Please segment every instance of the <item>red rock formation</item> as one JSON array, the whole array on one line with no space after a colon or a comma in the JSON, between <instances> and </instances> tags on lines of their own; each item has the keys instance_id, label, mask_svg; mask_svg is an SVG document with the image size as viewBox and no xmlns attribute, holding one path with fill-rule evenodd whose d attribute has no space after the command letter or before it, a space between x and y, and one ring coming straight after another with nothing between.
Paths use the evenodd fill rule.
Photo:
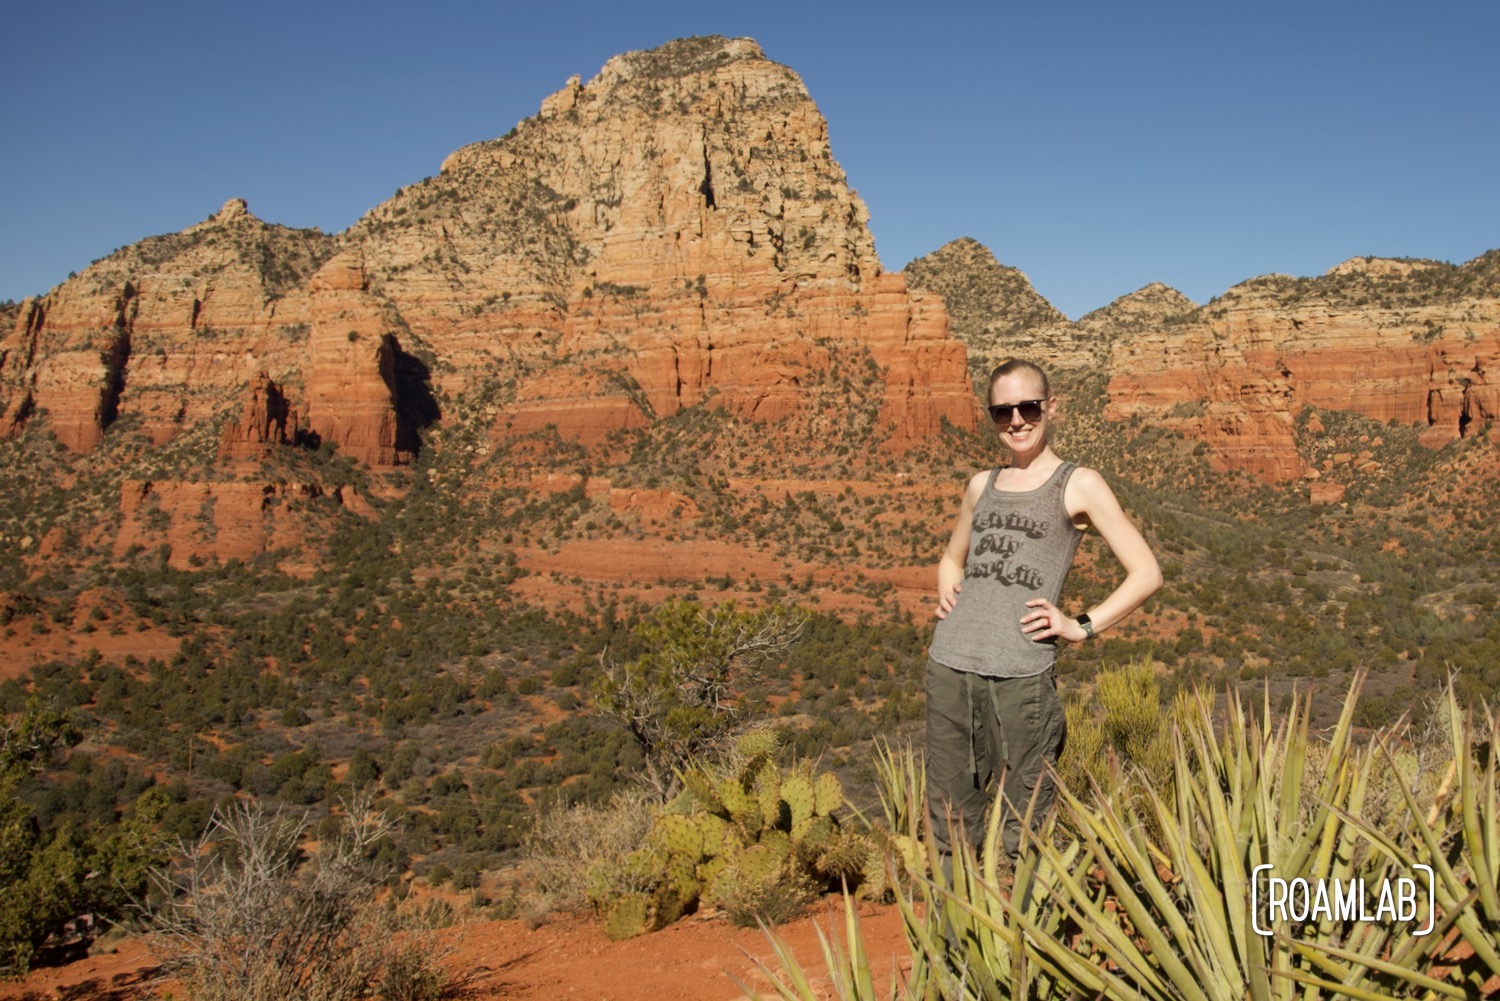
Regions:
<instances>
[{"instance_id":1,"label":"red rock formation","mask_svg":"<svg viewBox=\"0 0 1500 1001\"><path fill-rule=\"evenodd\" d=\"M296 427L295 414L279 386L262 372L258 381L251 385L238 421L226 426L220 445L219 457L233 459L254 459L262 457L269 448L289 442Z\"/></svg>"},{"instance_id":2,"label":"red rock formation","mask_svg":"<svg viewBox=\"0 0 1500 1001\"><path fill-rule=\"evenodd\" d=\"M130 416L157 442L228 410L240 419L224 437L225 455L245 455L295 429L257 429L271 382L312 433L372 466L396 464L415 449L413 405L436 417L435 393L457 396L474 384L506 386L493 433L499 438L554 424L565 437L598 444L611 429L644 424L708 400L755 419L775 420L800 412L826 367L872 359L881 371L879 437L898 450L935 432L943 419L972 428L975 416L961 345L950 337L941 301L907 292L899 276L882 276L864 207L830 154L826 124L794 73L765 59L753 41L695 38L611 60L587 85L574 80L506 138L465 147L448 157L439 176L408 187L338 239L265 225L235 199L201 225L117 252L30 306L0 351L25 362L0 366L0 415L12 430L40 406L69 447L88 450L114 418ZM401 387L414 347L438 362L427 384Z\"/></svg>"},{"instance_id":3,"label":"red rock formation","mask_svg":"<svg viewBox=\"0 0 1500 1001\"><path fill-rule=\"evenodd\" d=\"M553 425L563 437L598 446L612 430L643 425L705 403L769 423L832 408L823 387L854 374L876 413L873 443L898 451L933 435L943 419L972 429L977 415L960 342L951 337L942 298L883 272L866 224L868 213L831 155L825 123L794 72L766 60L750 40L691 39L613 59L587 84L574 80L505 138L466 147L448 156L439 175L406 188L337 238L265 225L235 199L204 223L121 250L19 310L0 343L0 433L13 432L40 412L68 447L86 451L120 421L161 442L206 420L231 416L221 455L244 460L304 432L374 467L400 463L417 449L416 428L438 417L436 399L471 399L492 416L496 441ZM939 253L963 258L962 273L993 272L995 294L1033 320L1005 320L1056 357L1094 365L1109 344L1111 418L1152 418L1208 440L1216 462L1280 480L1304 475L1293 434L1295 416L1309 404L1422 424L1435 445L1500 411L1495 378L1500 300L1492 261L1466 265L1354 260L1318 280L1255 279L1199 311L1171 290L1152 286L1072 325L979 246L959 241Z\"/></svg>"},{"instance_id":4,"label":"red rock formation","mask_svg":"<svg viewBox=\"0 0 1500 1001\"><path fill-rule=\"evenodd\" d=\"M399 439L395 389L395 364L399 346L392 331L392 317L387 305L368 292L359 253L350 251L331 258L311 280L311 337L306 391L308 428L321 442L329 442L340 452L370 465L389 466L403 460L412 449Z\"/></svg>"},{"instance_id":5,"label":"red rock formation","mask_svg":"<svg viewBox=\"0 0 1500 1001\"><path fill-rule=\"evenodd\" d=\"M1187 320L1118 339L1112 355L1107 416L1116 419L1152 419L1207 440L1219 467L1246 469L1265 479L1286 480L1306 475L1294 441L1294 418L1307 406L1355 411L1370 417L1422 426L1424 442L1436 446L1462 435L1471 423L1500 413L1500 287L1487 275L1493 253L1463 266L1356 259L1315 280L1270 276L1241 284Z\"/></svg>"},{"instance_id":6,"label":"red rock formation","mask_svg":"<svg viewBox=\"0 0 1500 1001\"><path fill-rule=\"evenodd\" d=\"M320 533L324 518L336 511L335 504L367 518L373 509L352 487L344 486L330 492L316 482L257 481L195 482L126 480L120 487L121 526L114 536L114 553L121 556L133 546L167 547L169 564L181 570L192 567L196 558L226 562L232 559L247 560L277 551L289 551L296 562L317 549L309 540ZM297 569L301 565L293 562L283 567Z\"/></svg>"},{"instance_id":7,"label":"red rock formation","mask_svg":"<svg viewBox=\"0 0 1500 1001\"><path fill-rule=\"evenodd\" d=\"M801 411L820 372L835 361L868 352L884 371L880 423L888 447L902 448L936 431L942 418L972 428L975 408L964 371L962 347L949 336L941 302L907 293L899 277L883 276L866 223L867 213L831 156L825 123L794 73L765 59L749 40L697 39L615 58L588 84L572 82L506 139L466 147L447 158L440 176L411 187L363 219L349 235L364 242L372 289L395 301L413 332L429 345L442 344L457 373L444 379L447 389L495 367L515 386L497 418L496 436L518 435L552 424L566 437L597 444L612 429L638 426L707 400L756 419L775 420Z\"/></svg>"},{"instance_id":8,"label":"red rock formation","mask_svg":"<svg viewBox=\"0 0 1500 1001\"><path fill-rule=\"evenodd\" d=\"M331 239L313 231L294 231L260 222L235 198L211 218L180 233L149 238L98 261L41 298L27 301L15 326L0 337L0 353L8 360L0 370L0 433L12 433L41 407L58 439L74 450L88 451L115 419L129 417L155 441L164 441L239 400L244 390L266 372L281 385L299 373L306 326L307 295L297 287L333 249Z\"/></svg>"},{"instance_id":9,"label":"red rock formation","mask_svg":"<svg viewBox=\"0 0 1500 1001\"><path fill-rule=\"evenodd\" d=\"M131 352L132 330L138 308L137 291L128 281L110 298L90 302L87 314L74 323L48 324L51 309L61 305L65 314L70 300L27 299L4 347L6 365L0 372L0 429L12 434L20 430L38 409L46 409L50 425L60 442L77 452L91 450L105 429L117 418L125 368Z\"/></svg>"}]
</instances>

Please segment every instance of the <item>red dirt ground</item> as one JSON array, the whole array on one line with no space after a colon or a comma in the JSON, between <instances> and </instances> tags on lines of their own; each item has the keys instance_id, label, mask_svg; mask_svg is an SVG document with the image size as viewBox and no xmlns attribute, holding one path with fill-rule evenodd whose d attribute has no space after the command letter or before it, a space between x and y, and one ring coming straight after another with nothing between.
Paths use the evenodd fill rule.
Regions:
<instances>
[{"instance_id":1,"label":"red dirt ground","mask_svg":"<svg viewBox=\"0 0 1500 1001\"><path fill-rule=\"evenodd\" d=\"M469 976L465 985L453 996L469 1001L573 1001L730 1001L746 997L734 978L770 997L776 996L755 966L756 958L778 971L771 944L759 930L733 928L720 916L692 916L656 933L621 942L610 942L598 921L586 916L565 916L534 929L520 921L475 921L441 933L454 950L442 963L452 974ZM165 995L173 986L159 977L147 941L131 938L109 951L62 966L37 970L20 983L0 983L0 1001L137 1001ZM888 992L893 969L904 975L911 965L898 908L864 904L859 908L862 936L879 993ZM841 903L830 897L799 920L782 925L777 935L789 945L811 981L827 983L817 929L843 944L844 917Z\"/></svg>"}]
</instances>

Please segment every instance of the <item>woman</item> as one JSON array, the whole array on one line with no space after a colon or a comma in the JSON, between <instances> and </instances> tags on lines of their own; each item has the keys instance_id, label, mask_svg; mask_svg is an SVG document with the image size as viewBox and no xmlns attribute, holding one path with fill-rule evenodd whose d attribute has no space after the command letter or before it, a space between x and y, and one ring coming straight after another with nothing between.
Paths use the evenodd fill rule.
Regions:
<instances>
[{"instance_id":1,"label":"woman","mask_svg":"<svg viewBox=\"0 0 1500 1001\"><path fill-rule=\"evenodd\" d=\"M1057 405L1044 372L1033 363L1012 359L993 370L989 383L989 413L1011 458L1007 465L978 473L969 481L954 529L938 566L938 621L930 651L927 681L927 791L929 812L941 851L950 853L949 825L958 825L977 848L982 843L983 818L992 782L1000 783L1004 849L1013 859L1019 852L1022 816L1040 821L1052 804L1053 790L1043 763L1055 763L1065 738L1065 715L1056 693L1053 672L1057 639L1080 643L1117 624L1161 586L1162 576L1149 545L1123 512L1110 486L1097 471L1065 462L1050 448L1050 429ZM1126 571L1125 579L1099 604L1072 618L1056 605L1084 529L1096 528Z\"/></svg>"}]
</instances>

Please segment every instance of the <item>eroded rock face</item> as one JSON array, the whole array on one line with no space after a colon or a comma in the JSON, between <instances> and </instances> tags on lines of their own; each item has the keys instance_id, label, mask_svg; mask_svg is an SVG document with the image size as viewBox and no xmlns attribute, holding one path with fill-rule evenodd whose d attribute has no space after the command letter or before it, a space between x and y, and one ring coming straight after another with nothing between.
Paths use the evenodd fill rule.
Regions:
<instances>
[{"instance_id":1,"label":"eroded rock face","mask_svg":"<svg viewBox=\"0 0 1500 1001\"><path fill-rule=\"evenodd\" d=\"M597 444L609 431L661 419L709 398L741 415L775 421L804 407L810 386L835 355L868 353L884 372L880 418L890 446L900 449L936 431L942 418L972 428L975 408L963 376L963 348L949 336L941 302L908 292L899 276L883 275L866 222L869 214L831 156L825 123L794 72L767 60L750 40L692 39L613 59L586 85L575 78L505 139L476 144L451 154L438 177L410 187L363 219L350 234L365 243L372 288L399 303L414 336L447 346L457 380L499 368L515 386L495 425L496 436L523 434L552 424L566 437Z\"/></svg>"},{"instance_id":2,"label":"eroded rock face","mask_svg":"<svg viewBox=\"0 0 1500 1001\"><path fill-rule=\"evenodd\" d=\"M301 284L334 249L333 240L321 234L265 224L249 213L244 202L235 198L208 220L179 233L149 238L96 262L43 297L26 301L15 324L0 337L0 432L13 433L42 408L59 440L76 451L89 451L116 421L128 417L156 442L164 441L229 406L266 372L279 384L300 381L299 341L305 341L307 296Z\"/></svg>"},{"instance_id":3,"label":"eroded rock face","mask_svg":"<svg viewBox=\"0 0 1500 1001\"><path fill-rule=\"evenodd\" d=\"M257 459L265 455L269 449L289 443L296 426L295 414L280 387L262 372L258 380L250 386L238 420L226 427L220 443L219 457L233 459Z\"/></svg>"},{"instance_id":4,"label":"eroded rock face","mask_svg":"<svg viewBox=\"0 0 1500 1001\"><path fill-rule=\"evenodd\" d=\"M367 291L363 262L357 251L346 251L329 260L310 281L311 299L308 313L311 327L306 389L307 411L305 420L308 436L317 443L331 443L336 450L372 466L393 466L414 452L413 442L401 430L397 412L395 369L400 347L393 330L401 321L393 306Z\"/></svg>"},{"instance_id":5,"label":"eroded rock face","mask_svg":"<svg viewBox=\"0 0 1500 1001\"><path fill-rule=\"evenodd\" d=\"M1206 440L1220 468L1240 468L1272 481L1307 476L1294 439L1294 419L1307 406L1343 410L1424 427L1423 442L1435 446L1465 434L1475 422L1494 418L1500 406L1500 252L1492 252L1463 265L1355 258L1316 280L1267 275L1232 288L1222 298L1177 322L1116 339L1111 361L1109 418L1155 420Z\"/></svg>"},{"instance_id":6,"label":"eroded rock face","mask_svg":"<svg viewBox=\"0 0 1500 1001\"><path fill-rule=\"evenodd\" d=\"M773 421L805 407L808 387L830 361L871 359L881 372L879 422L885 446L899 450L936 432L942 420L972 428L976 410L964 372L964 347L951 337L941 300L907 290L901 276L883 274L866 222L869 215L831 155L826 124L795 73L768 60L750 40L707 37L614 58L587 84L575 78L505 138L464 147L447 158L439 175L406 188L338 237L265 225L236 199L199 226L122 249L23 309L0 350L0 430L15 429L42 407L67 446L87 451L116 419L132 414L157 442L203 420L228 415L223 447L233 453L271 433L241 425L263 420L269 381L301 424L271 438L331 441L341 450L375 466L400 462L417 447L417 423L436 418L435 393L460 394L477 381L508 387L492 433L499 438L554 424L564 437L592 444L613 430L662 418L710 398L740 414Z\"/></svg>"}]
</instances>

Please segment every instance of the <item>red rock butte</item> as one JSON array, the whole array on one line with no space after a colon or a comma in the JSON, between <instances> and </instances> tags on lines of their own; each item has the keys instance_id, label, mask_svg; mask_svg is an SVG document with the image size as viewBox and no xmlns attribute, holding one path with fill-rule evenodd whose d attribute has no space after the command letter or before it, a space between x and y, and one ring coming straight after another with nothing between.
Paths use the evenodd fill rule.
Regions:
<instances>
[{"instance_id":1,"label":"red rock butte","mask_svg":"<svg viewBox=\"0 0 1500 1001\"><path fill-rule=\"evenodd\" d=\"M27 300L0 345L0 433L14 434L42 410L66 447L87 452L121 420L160 443L210 420L220 424L220 457L245 460L290 443L323 444L374 467L407 461L444 404L478 388L493 408L492 439L553 427L565 438L595 446L613 430L641 426L708 400L739 415L772 422L806 407L810 388L836 358L878 371L878 436L885 449L900 451L935 434L944 420L971 429L977 416L962 343L953 337L941 297L907 289L903 275L882 271L867 224L868 212L831 155L825 122L795 73L766 59L753 41L706 37L615 57L587 84L575 78L504 138L468 145L447 157L438 175L408 186L338 236L265 224L236 199L200 225L121 248L41 297Z\"/></svg>"}]
</instances>

